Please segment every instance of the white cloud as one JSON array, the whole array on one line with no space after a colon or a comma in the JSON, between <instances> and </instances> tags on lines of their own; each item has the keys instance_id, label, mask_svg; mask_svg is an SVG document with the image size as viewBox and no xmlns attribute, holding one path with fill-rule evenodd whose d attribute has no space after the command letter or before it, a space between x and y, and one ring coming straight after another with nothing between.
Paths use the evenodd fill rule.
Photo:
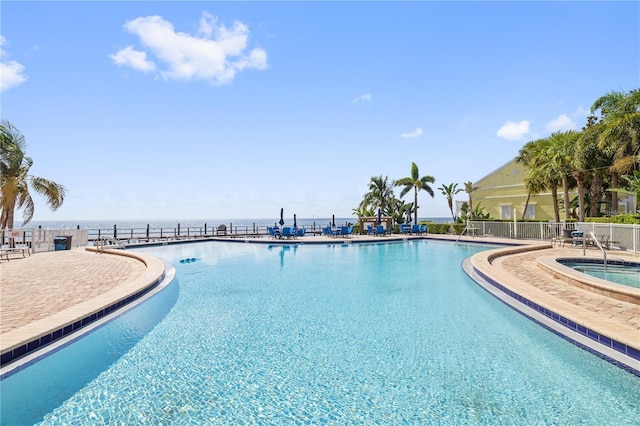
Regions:
<instances>
[{"instance_id":1,"label":"white cloud","mask_svg":"<svg viewBox=\"0 0 640 426\"><path fill-rule=\"evenodd\" d=\"M115 54L109 55L116 65L127 66L140 71L146 72L155 70L156 66L152 61L148 60L145 52L138 51L134 50L132 46L122 49Z\"/></svg>"},{"instance_id":2,"label":"white cloud","mask_svg":"<svg viewBox=\"0 0 640 426\"><path fill-rule=\"evenodd\" d=\"M372 93L366 93L359 96L352 100L352 104L354 104L360 101L371 101L372 97Z\"/></svg>"},{"instance_id":3,"label":"white cloud","mask_svg":"<svg viewBox=\"0 0 640 426\"><path fill-rule=\"evenodd\" d=\"M468 117L464 117L462 121L460 122L458 126L459 128L463 128L467 126L468 124L473 122L474 120L475 122L476 117L472 116L466 116Z\"/></svg>"},{"instance_id":4,"label":"white cloud","mask_svg":"<svg viewBox=\"0 0 640 426\"><path fill-rule=\"evenodd\" d=\"M523 139L526 134L530 133L530 123L526 120L518 122L507 121L497 132L497 136L501 137L508 140L519 140Z\"/></svg>"},{"instance_id":5,"label":"white cloud","mask_svg":"<svg viewBox=\"0 0 640 426\"><path fill-rule=\"evenodd\" d=\"M203 80L218 85L231 83L238 72L247 69L257 69L262 70L268 68L266 51L258 47L246 52L249 33L248 27L240 22L235 22L231 28L218 23L216 17L205 12L201 17L197 36L175 31L173 25L159 16L140 17L125 23L124 28L129 32L138 36L143 49L137 50L130 46L110 56L117 65L128 66L141 71L147 71L158 68L161 76L168 80ZM147 55L155 57L156 61L147 58Z\"/></svg>"},{"instance_id":6,"label":"white cloud","mask_svg":"<svg viewBox=\"0 0 640 426\"><path fill-rule=\"evenodd\" d=\"M408 133L403 133L402 132L401 137L406 138L415 138L420 136L421 134L422 136L423 130L420 128L418 128L412 132Z\"/></svg>"},{"instance_id":7,"label":"white cloud","mask_svg":"<svg viewBox=\"0 0 640 426\"><path fill-rule=\"evenodd\" d=\"M0 93L11 88L18 86L27 80L27 77L24 73L25 66L15 61L5 61L4 56L6 55L3 46L6 44L4 36L0 36Z\"/></svg>"},{"instance_id":8,"label":"white cloud","mask_svg":"<svg viewBox=\"0 0 640 426\"><path fill-rule=\"evenodd\" d=\"M561 114L560 116L546 124L546 129L551 132L557 131L572 130L576 130L576 124L569 116L565 114Z\"/></svg>"}]
</instances>

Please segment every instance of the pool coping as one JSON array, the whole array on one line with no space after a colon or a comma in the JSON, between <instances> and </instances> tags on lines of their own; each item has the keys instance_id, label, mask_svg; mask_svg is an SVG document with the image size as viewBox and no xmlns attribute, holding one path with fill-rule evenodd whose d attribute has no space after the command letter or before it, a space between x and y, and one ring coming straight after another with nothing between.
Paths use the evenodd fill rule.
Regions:
<instances>
[{"instance_id":1,"label":"pool coping","mask_svg":"<svg viewBox=\"0 0 640 426\"><path fill-rule=\"evenodd\" d=\"M2 334L0 358L0 369L10 365L24 357L43 349L59 340L74 334L95 322L116 313L126 306L139 299L152 290L161 283L165 276L166 270L164 262L156 257L147 254L105 249L100 252L109 255L124 256L138 260L145 266L145 270L134 279L117 286L98 296L41 319ZM94 247L86 247L84 250L98 252Z\"/></svg>"},{"instance_id":2,"label":"pool coping","mask_svg":"<svg viewBox=\"0 0 640 426\"><path fill-rule=\"evenodd\" d=\"M561 260L578 262L588 264L603 264L603 259L592 257L563 257L549 256L547 257L541 257L537 259L539 266L557 278L567 283L592 292L626 302L640 305L640 289L618 284L582 273L562 264ZM608 258L607 262L613 264L637 263L626 261L622 259Z\"/></svg>"},{"instance_id":3,"label":"pool coping","mask_svg":"<svg viewBox=\"0 0 640 426\"><path fill-rule=\"evenodd\" d=\"M472 256L463 268L469 277L490 293L519 312L561 335L569 340L610 361L635 375L640 376L640 341L637 330L630 327L625 327L606 318L599 318L596 322L591 315L580 308L548 294L542 290L522 282L512 275L492 266L493 261L502 256L550 248L550 244L545 243L491 250L478 253Z\"/></svg>"}]
</instances>

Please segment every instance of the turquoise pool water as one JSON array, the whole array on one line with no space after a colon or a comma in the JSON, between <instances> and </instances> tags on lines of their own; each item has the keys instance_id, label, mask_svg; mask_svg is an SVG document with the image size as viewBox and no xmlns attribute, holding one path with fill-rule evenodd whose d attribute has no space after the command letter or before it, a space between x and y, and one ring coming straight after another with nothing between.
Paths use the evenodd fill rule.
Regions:
<instances>
[{"instance_id":1,"label":"turquoise pool water","mask_svg":"<svg viewBox=\"0 0 640 426\"><path fill-rule=\"evenodd\" d=\"M610 263L605 267L603 263L588 263L576 261L563 261L561 263L577 271L602 279L612 282L636 288L640 288L640 265L633 264L619 265Z\"/></svg>"},{"instance_id":2,"label":"turquoise pool water","mask_svg":"<svg viewBox=\"0 0 640 426\"><path fill-rule=\"evenodd\" d=\"M640 379L575 346L513 311L471 281L459 267L463 259L487 247L428 241L408 243L369 245L308 245L290 247L229 243L199 243L142 249L176 265L177 281L146 303L59 352L2 381L2 424L231 424L507 424L636 424L640 414ZM58 397L58 386L81 374L85 375ZM105 351L114 353L103 360L94 355ZM49 401L35 407L32 399ZM19 391L35 380L38 386Z\"/></svg>"}]
</instances>

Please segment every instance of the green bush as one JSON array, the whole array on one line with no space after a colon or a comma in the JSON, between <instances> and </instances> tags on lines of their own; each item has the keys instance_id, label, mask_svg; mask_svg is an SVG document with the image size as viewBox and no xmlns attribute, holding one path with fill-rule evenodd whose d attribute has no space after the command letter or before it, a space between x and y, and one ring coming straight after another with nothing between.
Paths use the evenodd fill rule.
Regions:
<instances>
[{"instance_id":1,"label":"green bush","mask_svg":"<svg viewBox=\"0 0 640 426\"><path fill-rule=\"evenodd\" d=\"M466 224L462 224L456 223L457 224L453 224L453 231L455 235L461 235L464 230L466 226Z\"/></svg>"},{"instance_id":2,"label":"green bush","mask_svg":"<svg viewBox=\"0 0 640 426\"><path fill-rule=\"evenodd\" d=\"M428 233L433 234L446 234L449 232L450 224L448 223L429 223L427 224L428 228Z\"/></svg>"},{"instance_id":3,"label":"green bush","mask_svg":"<svg viewBox=\"0 0 640 426\"><path fill-rule=\"evenodd\" d=\"M629 224L636 224L640 223L640 214L634 213L628 214L621 214L609 217L595 217L585 218L585 222L606 223Z\"/></svg>"}]
</instances>

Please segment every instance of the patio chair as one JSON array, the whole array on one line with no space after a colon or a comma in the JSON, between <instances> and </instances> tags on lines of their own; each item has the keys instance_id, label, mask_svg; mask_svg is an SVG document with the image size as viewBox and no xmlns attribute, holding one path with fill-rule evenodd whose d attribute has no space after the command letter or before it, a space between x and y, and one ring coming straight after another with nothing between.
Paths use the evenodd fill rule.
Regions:
<instances>
[{"instance_id":1,"label":"patio chair","mask_svg":"<svg viewBox=\"0 0 640 426\"><path fill-rule=\"evenodd\" d=\"M418 236L421 232L421 225L415 224L411 226L411 233L414 234L418 234Z\"/></svg>"},{"instance_id":2,"label":"patio chair","mask_svg":"<svg viewBox=\"0 0 640 426\"><path fill-rule=\"evenodd\" d=\"M304 236L306 232L306 228L299 228L297 229L296 230L296 234L295 232L296 237L300 237Z\"/></svg>"},{"instance_id":3,"label":"patio chair","mask_svg":"<svg viewBox=\"0 0 640 426\"><path fill-rule=\"evenodd\" d=\"M367 229L368 235L372 236L375 235L375 231L373 227L371 225L367 225Z\"/></svg>"},{"instance_id":4,"label":"patio chair","mask_svg":"<svg viewBox=\"0 0 640 426\"><path fill-rule=\"evenodd\" d=\"M399 229L401 234L406 234L410 232L410 226L406 224L401 224Z\"/></svg>"},{"instance_id":5,"label":"patio chair","mask_svg":"<svg viewBox=\"0 0 640 426\"><path fill-rule=\"evenodd\" d=\"M375 234L378 235L384 236L387 232L383 225L378 225L375 230Z\"/></svg>"},{"instance_id":6,"label":"patio chair","mask_svg":"<svg viewBox=\"0 0 640 426\"><path fill-rule=\"evenodd\" d=\"M287 238L287 239L295 237L295 228L293 227L283 227L282 232L282 237Z\"/></svg>"}]
</instances>

